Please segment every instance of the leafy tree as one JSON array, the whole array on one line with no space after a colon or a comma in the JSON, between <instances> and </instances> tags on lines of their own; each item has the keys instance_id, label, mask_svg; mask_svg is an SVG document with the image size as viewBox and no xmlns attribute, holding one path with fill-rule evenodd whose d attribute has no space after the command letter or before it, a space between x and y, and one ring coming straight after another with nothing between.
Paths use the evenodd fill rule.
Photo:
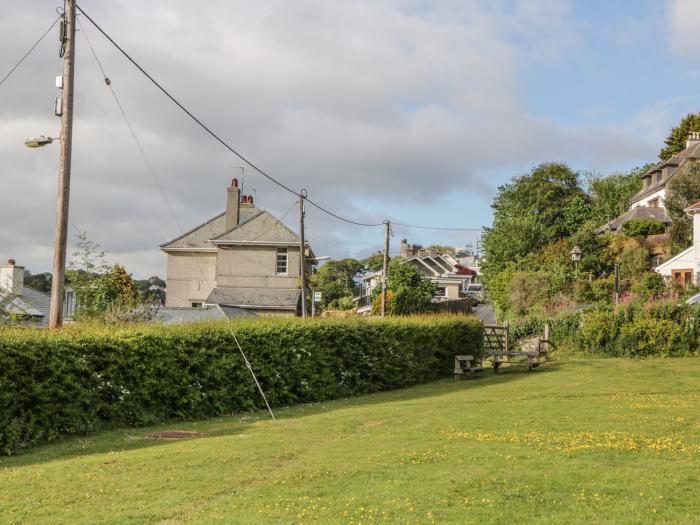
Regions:
<instances>
[{"instance_id":1,"label":"leafy tree","mask_svg":"<svg viewBox=\"0 0 700 525\"><path fill-rule=\"evenodd\" d=\"M347 297L352 298L353 288L355 284L354 277L363 270L364 266L362 262L352 258L338 260L332 260L327 262L319 268L314 278L314 291L322 291L322 297L323 305L327 306L331 303L336 302L342 298Z\"/></svg>"},{"instance_id":2,"label":"leafy tree","mask_svg":"<svg viewBox=\"0 0 700 525\"><path fill-rule=\"evenodd\" d=\"M40 291L48 294L51 290L52 274L48 272L37 274L33 274L29 271L25 269L24 281L25 285Z\"/></svg>"},{"instance_id":3,"label":"leafy tree","mask_svg":"<svg viewBox=\"0 0 700 525\"><path fill-rule=\"evenodd\" d=\"M113 319L119 309L133 309L137 304L138 293L131 277L121 265L110 266L107 262L104 253L99 246L88 239L85 233L81 232L78 237L78 249L74 254L66 274L68 282L75 293L76 305L75 319L103 319L109 314Z\"/></svg>"},{"instance_id":4,"label":"leafy tree","mask_svg":"<svg viewBox=\"0 0 700 525\"><path fill-rule=\"evenodd\" d=\"M485 256L484 273L487 280L503 269L508 261L515 261L529 253L553 241L566 237L575 231L588 216L588 197L580 187L578 175L563 163L543 163L536 167L529 174L517 177L510 183L499 187L497 195L492 206L495 210L493 227L486 230L483 239Z\"/></svg>"},{"instance_id":5,"label":"leafy tree","mask_svg":"<svg viewBox=\"0 0 700 525\"><path fill-rule=\"evenodd\" d=\"M391 306L386 309L390 315L407 315L421 313L426 313L432 311L432 301L436 288L432 282L422 276L412 264L405 264L401 258L393 258L389 264L387 278L387 287L392 296ZM374 303L382 291L377 287L374 292Z\"/></svg>"},{"instance_id":6,"label":"leafy tree","mask_svg":"<svg viewBox=\"0 0 700 525\"><path fill-rule=\"evenodd\" d=\"M629 208L629 203L631 199L642 187L641 175L650 169L651 165L647 165L640 168L636 168L625 174L621 173L604 176L599 176L591 174L587 175L587 183L592 209L592 216L598 225L605 223L626 212Z\"/></svg>"},{"instance_id":7,"label":"leafy tree","mask_svg":"<svg viewBox=\"0 0 700 525\"><path fill-rule=\"evenodd\" d=\"M372 272L381 270L383 267L383 252L378 252L366 258L361 260L360 262L367 271Z\"/></svg>"},{"instance_id":8,"label":"leafy tree","mask_svg":"<svg viewBox=\"0 0 700 525\"><path fill-rule=\"evenodd\" d=\"M667 160L674 155L685 149L688 136L690 132L696 132L700 131L700 113L690 113L683 118L678 125L672 129L665 141L666 146L660 150L659 157L662 160Z\"/></svg>"},{"instance_id":9,"label":"leafy tree","mask_svg":"<svg viewBox=\"0 0 700 525\"><path fill-rule=\"evenodd\" d=\"M692 221L684 211L689 205L700 200L700 164L694 164L675 175L668 184L666 194L665 205L672 222L670 233L672 245L672 251L676 253L686 248L692 241Z\"/></svg>"}]
</instances>

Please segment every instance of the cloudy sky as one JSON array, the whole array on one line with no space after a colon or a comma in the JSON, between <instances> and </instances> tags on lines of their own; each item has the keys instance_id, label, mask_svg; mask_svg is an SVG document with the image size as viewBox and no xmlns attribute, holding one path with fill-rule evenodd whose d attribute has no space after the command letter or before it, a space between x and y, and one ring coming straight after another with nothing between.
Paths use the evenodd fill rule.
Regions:
<instances>
[{"instance_id":1,"label":"cloudy sky","mask_svg":"<svg viewBox=\"0 0 700 525\"><path fill-rule=\"evenodd\" d=\"M700 109L699 1L532 1L310 0L210 1L152 0L148 2L83 0L80 5L157 79L213 129L260 166L293 188L306 188L311 198L340 214L364 222L394 221L411 224L471 228L491 223L489 204L499 184L543 161L566 161L575 169L609 173L653 161L668 130L686 113ZM78 37L71 217L72 245L79 229L108 252L110 261L122 263L138 277L165 273L165 259L157 246L222 211L229 179L241 176L241 162L192 123L83 19L83 25L146 151L175 214L170 211L132 137L82 35ZM53 30L0 89L0 259L15 258L34 272L51 270L59 147L26 149L23 139L40 134L57 135L60 121L52 115L56 76L61 72L57 38ZM46 29L62 1L0 1L0 79ZM309 208L307 234L317 255L362 257L382 247L383 229L350 226ZM256 205L282 216L296 200L249 169L245 171L245 190L255 189ZM475 234L394 227L393 246L404 236L419 243L473 243ZM284 221L296 229L297 218L293 209Z\"/></svg>"}]
</instances>

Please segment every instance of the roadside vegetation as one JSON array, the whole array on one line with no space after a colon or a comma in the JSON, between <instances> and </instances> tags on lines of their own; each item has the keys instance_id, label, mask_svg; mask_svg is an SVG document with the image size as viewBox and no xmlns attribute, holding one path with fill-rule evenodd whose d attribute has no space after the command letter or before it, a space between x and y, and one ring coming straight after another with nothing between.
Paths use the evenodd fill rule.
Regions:
<instances>
[{"instance_id":1,"label":"roadside vegetation","mask_svg":"<svg viewBox=\"0 0 700 525\"><path fill-rule=\"evenodd\" d=\"M700 378L700 361L682 358L669 360L561 360L533 373L512 369L497 375L487 372L473 381L444 380L393 392L277 410L278 422L271 422L265 412L196 422L173 422L143 429L123 429L69 439L16 456L0 458L0 523L110 524L177 523L429 523L649 523L695 524L700 511L697 465L700 458L700 412L697 385ZM164 430L200 431L200 437L182 441L153 440L145 435Z\"/></svg>"},{"instance_id":2,"label":"roadside vegetation","mask_svg":"<svg viewBox=\"0 0 700 525\"><path fill-rule=\"evenodd\" d=\"M0 327L0 453L13 454L37 443L53 441L67 435L94 432L101 429L127 425L146 425L172 418L187 419L206 417L265 407L233 336L241 344L272 406L278 407L401 388L451 375L454 355L465 353L481 358L484 328L474 317L434 316L383 319L348 319L303 321L295 319L269 319L237 322L233 327L226 323L206 323L172 327L132 324L122 326L82 323L56 331Z\"/></svg>"},{"instance_id":3,"label":"roadside vegetation","mask_svg":"<svg viewBox=\"0 0 700 525\"><path fill-rule=\"evenodd\" d=\"M669 182L665 201L672 224L668 227L654 219L639 219L626 222L619 232L605 231L608 223L629 209L630 198L641 189L640 176L649 166L606 176L575 172L563 163L545 163L501 186L494 201L494 221L483 237L485 258L482 266L485 282L499 319L514 324L514 335L529 336L546 320L560 328L557 336L562 348L603 355L694 355L700 346L696 332L697 308L681 306L686 298L698 292L694 286L680 288L653 271L654 266L688 247L692 241L692 224L683 209L700 199L700 165L696 164L678 174ZM690 131L700 130L698 115L688 115L670 134L659 158L667 158L685 148L685 139ZM572 261L572 250L580 249L580 262ZM615 266L619 269L616 298Z\"/></svg>"}]
</instances>

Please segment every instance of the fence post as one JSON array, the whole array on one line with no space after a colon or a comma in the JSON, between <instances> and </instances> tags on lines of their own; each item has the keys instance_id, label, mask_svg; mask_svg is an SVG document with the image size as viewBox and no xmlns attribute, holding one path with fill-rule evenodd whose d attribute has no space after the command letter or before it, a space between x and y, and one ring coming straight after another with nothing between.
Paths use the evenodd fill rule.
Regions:
<instances>
[{"instance_id":1,"label":"fence post","mask_svg":"<svg viewBox=\"0 0 700 525\"><path fill-rule=\"evenodd\" d=\"M504 336L505 342L504 346L505 346L504 350L507 354L509 351L509 331L510 323L511 322L507 321L504 324Z\"/></svg>"},{"instance_id":2,"label":"fence post","mask_svg":"<svg viewBox=\"0 0 700 525\"><path fill-rule=\"evenodd\" d=\"M546 355L549 351L550 346L549 343L551 329L551 326L549 322L546 322L544 326L544 336L545 344L544 342L545 347L544 349Z\"/></svg>"}]
</instances>

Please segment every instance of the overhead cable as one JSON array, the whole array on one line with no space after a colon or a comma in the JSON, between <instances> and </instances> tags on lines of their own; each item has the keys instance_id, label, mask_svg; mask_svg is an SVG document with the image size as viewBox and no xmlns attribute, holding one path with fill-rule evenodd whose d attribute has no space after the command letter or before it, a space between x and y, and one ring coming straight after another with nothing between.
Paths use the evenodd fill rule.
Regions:
<instances>
[{"instance_id":1,"label":"overhead cable","mask_svg":"<svg viewBox=\"0 0 700 525\"><path fill-rule=\"evenodd\" d=\"M165 95L188 116L206 132L227 149L250 167L281 188L297 196L302 196L297 191L270 175L251 161L221 138L171 94L157 81L102 29L79 5L75 6L106 39ZM307 197L305 201L327 214L337 219L354 225L371 227L378 226L382 226L382 223L365 223L348 219L337 214L318 204Z\"/></svg>"},{"instance_id":2,"label":"overhead cable","mask_svg":"<svg viewBox=\"0 0 700 525\"><path fill-rule=\"evenodd\" d=\"M107 75L100 60L97 55L95 50L82 25L79 18L77 18L81 31L87 42L93 56L103 76L105 83L110 90L113 97L137 145L153 179L162 197L165 202L174 221L180 233L185 233L164 190L161 184L153 166L124 109L113 87L111 80Z\"/></svg>"},{"instance_id":3,"label":"overhead cable","mask_svg":"<svg viewBox=\"0 0 700 525\"><path fill-rule=\"evenodd\" d=\"M56 18L45 32L41 36L30 48L19 60L8 72L0 81L0 87L6 81L23 62L46 36L52 29L55 25L62 17L62 14Z\"/></svg>"},{"instance_id":4,"label":"overhead cable","mask_svg":"<svg viewBox=\"0 0 700 525\"><path fill-rule=\"evenodd\" d=\"M392 225L400 226L417 229L439 230L450 231L482 231L484 228L467 228L445 227L426 226L418 225L414 225L396 222L391 221Z\"/></svg>"}]
</instances>

